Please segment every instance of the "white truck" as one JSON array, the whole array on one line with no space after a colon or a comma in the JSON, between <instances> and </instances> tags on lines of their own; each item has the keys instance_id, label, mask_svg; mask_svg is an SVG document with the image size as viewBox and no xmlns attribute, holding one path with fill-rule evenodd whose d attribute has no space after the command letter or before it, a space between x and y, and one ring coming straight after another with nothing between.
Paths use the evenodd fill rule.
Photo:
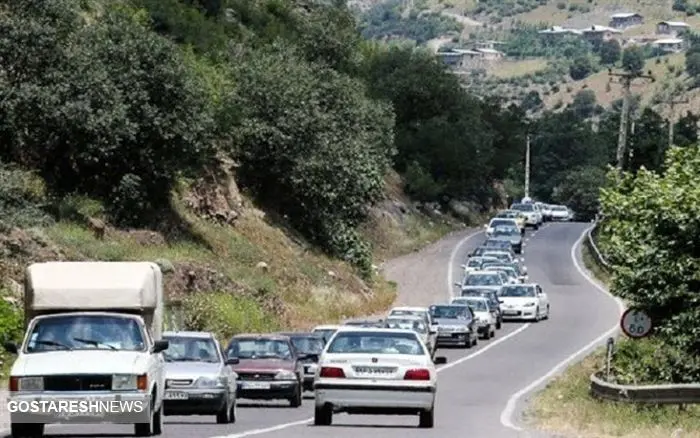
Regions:
<instances>
[{"instance_id":1,"label":"white truck","mask_svg":"<svg viewBox=\"0 0 700 438\"><path fill-rule=\"evenodd\" d=\"M150 403L149 415L139 417L141 422L133 423L136 436L161 435L163 428L162 402L165 386L164 360L162 352L168 348L168 342L162 339L164 304L162 274L157 264L148 262L49 262L33 264L26 270L25 287L25 335L22 344L6 343L4 348L17 356L11 370L9 385L9 401L21 402L38 401L74 401L89 400L111 405L115 402L141 401ZM96 420L53 413L32 414L31 421L22 413L11 412L11 432L13 437L41 437L44 433L44 424L59 423L88 423ZM133 413L126 412L105 417L102 421L117 423L131 422L135 417Z\"/></svg>"}]
</instances>

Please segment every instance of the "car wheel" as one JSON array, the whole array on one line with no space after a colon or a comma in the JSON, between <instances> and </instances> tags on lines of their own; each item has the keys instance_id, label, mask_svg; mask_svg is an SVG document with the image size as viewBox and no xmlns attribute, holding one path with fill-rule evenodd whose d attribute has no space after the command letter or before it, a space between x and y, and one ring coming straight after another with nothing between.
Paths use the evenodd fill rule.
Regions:
<instances>
[{"instance_id":1,"label":"car wheel","mask_svg":"<svg viewBox=\"0 0 700 438\"><path fill-rule=\"evenodd\" d=\"M537 224L536 223L533 227L533 228L535 231L539 229L539 225Z\"/></svg>"},{"instance_id":2,"label":"car wheel","mask_svg":"<svg viewBox=\"0 0 700 438\"><path fill-rule=\"evenodd\" d=\"M547 305L546 312L543 318L543 319L548 320L550 315L550 305Z\"/></svg>"},{"instance_id":3,"label":"car wheel","mask_svg":"<svg viewBox=\"0 0 700 438\"><path fill-rule=\"evenodd\" d=\"M217 411L216 418L216 423L219 424L226 424L230 423L231 408L230 407L228 403L224 403L224 404L218 412Z\"/></svg>"},{"instance_id":4,"label":"car wheel","mask_svg":"<svg viewBox=\"0 0 700 438\"><path fill-rule=\"evenodd\" d=\"M486 340L490 339L490 334L491 328L492 327L488 326L483 335L483 339Z\"/></svg>"},{"instance_id":5,"label":"car wheel","mask_svg":"<svg viewBox=\"0 0 700 438\"><path fill-rule=\"evenodd\" d=\"M327 406L316 406L314 414L314 425L321 426L328 426L332 424L333 411L331 406L325 405Z\"/></svg>"},{"instance_id":6,"label":"car wheel","mask_svg":"<svg viewBox=\"0 0 700 438\"><path fill-rule=\"evenodd\" d=\"M434 428L434 407L429 410L425 410L420 412L419 417L419 428Z\"/></svg>"},{"instance_id":7,"label":"car wheel","mask_svg":"<svg viewBox=\"0 0 700 438\"><path fill-rule=\"evenodd\" d=\"M475 333L472 343L472 347L474 347L478 345L478 337Z\"/></svg>"},{"instance_id":8,"label":"car wheel","mask_svg":"<svg viewBox=\"0 0 700 438\"><path fill-rule=\"evenodd\" d=\"M296 408L301 406L302 404L303 397L302 396L302 391L300 382L297 386L297 389L294 396L289 400L290 402L291 407L292 407Z\"/></svg>"},{"instance_id":9,"label":"car wheel","mask_svg":"<svg viewBox=\"0 0 700 438\"><path fill-rule=\"evenodd\" d=\"M159 412L152 411L149 422L145 423L138 423L134 424L134 435L138 437L146 437L156 435L157 421L159 421L161 426L160 427L162 434L162 417ZM155 400L152 400L151 405L151 409L155 409Z\"/></svg>"},{"instance_id":10,"label":"car wheel","mask_svg":"<svg viewBox=\"0 0 700 438\"><path fill-rule=\"evenodd\" d=\"M490 332L490 338L494 338L496 334L496 332L495 328L492 328Z\"/></svg>"},{"instance_id":11,"label":"car wheel","mask_svg":"<svg viewBox=\"0 0 700 438\"><path fill-rule=\"evenodd\" d=\"M496 325L496 329L500 330L502 327L502 320L499 316L499 320L498 318Z\"/></svg>"},{"instance_id":12,"label":"car wheel","mask_svg":"<svg viewBox=\"0 0 700 438\"><path fill-rule=\"evenodd\" d=\"M541 318L540 317L540 311L539 307L537 307L535 312L535 316L534 317L533 322L539 322Z\"/></svg>"}]
</instances>

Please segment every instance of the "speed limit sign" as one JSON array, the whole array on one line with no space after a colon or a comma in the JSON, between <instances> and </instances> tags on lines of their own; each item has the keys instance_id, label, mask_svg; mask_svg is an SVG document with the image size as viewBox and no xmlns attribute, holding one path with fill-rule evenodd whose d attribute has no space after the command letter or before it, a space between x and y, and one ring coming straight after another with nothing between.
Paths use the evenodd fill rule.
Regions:
<instances>
[{"instance_id":1,"label":"speed limit sign","mask_svg":"<svg viewBox=\"0 0 700 438\"><path fill-rule=\"evenodd\" d=\"M652 321L647 313L640 309L634 308L630 308L623 313L620 323L622 331L628 336L632 338L641 338L647 336L650 332L652 328Z\"/></svg>"}]
</instances>

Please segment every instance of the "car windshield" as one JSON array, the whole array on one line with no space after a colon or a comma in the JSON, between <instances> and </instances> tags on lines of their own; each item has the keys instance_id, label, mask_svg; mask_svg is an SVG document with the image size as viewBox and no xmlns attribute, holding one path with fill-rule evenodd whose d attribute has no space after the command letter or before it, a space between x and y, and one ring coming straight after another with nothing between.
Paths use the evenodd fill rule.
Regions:
<instances>
[{"instance_id":1,"label":"car windshield","mask_svg":"<svg viewBox=\"0 0 700 438\"><path fill-rule=\"evenodd\" d=\"M398 310L396 309L391 311L389 316L419 316L424 317L426 312L422 311L412 310Z\"/></svg>"},{"instance_id":2,"label":"car windshield","mask_svg":"<svg viewBox=\"0 0 700 438\"><path fill-rule=\"evenodd\" d=\"M438 305L430 307L431 315L436 319L469 319L468 309L463 306L443 305Z\"/></svg>"},{"instance_id":3,"label":"car windshield","mask_svg":"<svg viewBox=\"0 0 700 438\"><path fill-rule=\"evenodd\" d=\"M497 226L499 227L495 228L492 234L494 236L503 236L520 235L520 232L517 227L511 226Z\"/></svg>"},{"instance_id":4,"label":"car windshield","mask_svg":"<svg viewBox=\"0 0 700 438\"><path fill-rule=\"evenodd\" d=\"M291 339L293 345L300 353L305 354L319 354L323 351L324 344L323 340L317 337L313 336L292 336Z\"/></svg>"},{"instance_id":5,"label":"car windshield","mask_svg":"<svg viewBox=\"0 0 700 438\"><path fill-rule=\"evenodd\" d=\"M509 219L503 218L501 219L492 219L490 224L490 227L494 228L504 226L512 226L514 222L513 223L513 219Z\"/></svg>"},{"instance_id":6,"label":"car windshield","mask_svg":"<svg viewBox=\"0 0 700 438\"><path fill-rule=\"evenodd\" d=\"M326 342L328 342L332 336L337 330L338 329L317 329L312 332L324 338Z\"/></svg>"},{"instance_id":7,"label":"car windshield","mask_svg":"<svg viewBox=\"0 0 700 438\"><path fill-rule=\"evenodd\" d=\"M553 209L551 210L556 211L567 211L567 208L563 206L555 206L551 208Z\"/></svg>"},{"instance_id":8,"label":"car windshield","mask_svg":"<svg viewBox=\"0 0 700 438\"><path fill-rule=\"evenodd\" d=\"M501 240L489 240L484 243L485 248L486 247L495 248L510 248L511 246L510 242ZM495 232L496 233L498 232L498 228Z\"/></svg>"},{"instance_id":9,"label":"car windshield","mask_svg":"<svg viewBox=\"0 0 700 438\"><path fill-rule=\"evenodd\" d=\"M535 209L534 205L530 204L512 204L511 209L520 211L525 212L531 212L535 211Z\"/></svg>"},{"instance_id":10,"label":"car windshield","mask_svg":"<svg viewBox=\"0 0 700 438\"><path fill-rule=\"evenodd\" d=\"M500 297L536 297L535 288L532 286L507 286L501 289Z\"/></svg>"},{"instance_id":11,"label":"car windshield","mask_svg":"<svg viewBox=\"0 0 700 438\"><path fill-rule=\"evenodd\" d=\"M200 362L217 363L221 360L217 350L217 346L214 340L210 338L206 338L179 336L164 336L163 340L169 340L169 345L168 349L164 351L164 357L167 362Z\"/></svg>"},{"instance_id":12,"label":"car windshield","mask_svg":"<svg viewBox=\"0 0 700 438\"><path fill-rule=\"evenodd\" d=\"M493 294L494 292L490 290L484 290L475 289L471 290L468 290L462 291L462 296L463 298L470 297L481 297L486 298L490 301L493 301Z\"/></svg>"},{"instance_id":13,"label":"car windshield","mask_svg":"<svg viewBox=\"0 0 700 438\"><path fill-rule=\"evenodd\" d=\"M475 311L480 312L484 312L489 310L485 301L481 300L471 299L473 300L465 300L467 305L473 309Z\"/></svg>"},{"instance_id":14,"label":"car windshield","mask_svg":"<svg viewBox=\"0 0 700 438\"><path fill-rule=\"evenodd\" d=\"M424 322L420 320L403 318L389 318L386 322L387 328L413 330L417 332L422 334L427 333L427 328Z\"/></svg>"},{"instance_id":15,"label":"car windshield","mask_svg":"<svg viewBox=\"0 0 700 438\"><path fill-rule=\"evenodd\" d=\"M500 213L495 217L504 218L517 218L518 214L518 212L512 211L505 211Z\"/></svg>"},{"instance_id":16,"label":"car windshield","mask_svg":"<svg viewBox=\"0 0 700 438\"><path fill-rule=\"evenodd\" d=\"M292 353L288 342L284 340L267 338L252 338L250 339L236 339L232 340L227 350L227 357L236 357L242 359L275 359L292 360Z\"/></svg>"},{"instance_id":17,"label":"car windshield","mask_svg":"<svg viewBox=\"0 0 700 438\"><path fill-rule=\"evenodd\" d=\"M337 334L328 348L327 353L362 354L394 354L417 355L425 355L425 351L418 338L416 333L393 333L384 331L369 331L357 332L345 331Z\"/></svg>"},{"instance_id":18,"label":"car windshield","mask_svg":"<svg viewBox=\"0 0 700 438\"><path fill-rule=\"evenodd\" d=\"M26 353L32 353L56 350L101 349L137 351L144 351L146 347L145 336L142 326L133 318L103 315L57 315L36 320L29 337L26 348Z\"/></svg>"},{"instance_id":19,"label":"car windshield","mask_svg":"<svg viewBox=\"0 0 700 438\"><path fill-rule=\"evenodd\" d=\"M467 266L472 267L479 267L482 263L482 261L478 259L471 259L467 262Z\"/></svg>"},{"instance_id":20,"label":"car windshield","mask_svg":"<svg viewBox=\"0 0 700 438\"><path fill-rule=\"evenodd\" d=\"M488 256L496 259L502 262L510 262L511 258L509 254L507 253L496 253L490 252L492 253L488 253Z\"/></svg>"},{"instance_id":21,"label":"car windshield","mask_svg":"<svg viewBox=\"0 0 700 438\"><path fill-rule=\"evenodd\" d=\"M470 286L497 286L501 284L501 280L497 274L472 274L467 277L464 284Z\"/></svg>"}]
</instances>

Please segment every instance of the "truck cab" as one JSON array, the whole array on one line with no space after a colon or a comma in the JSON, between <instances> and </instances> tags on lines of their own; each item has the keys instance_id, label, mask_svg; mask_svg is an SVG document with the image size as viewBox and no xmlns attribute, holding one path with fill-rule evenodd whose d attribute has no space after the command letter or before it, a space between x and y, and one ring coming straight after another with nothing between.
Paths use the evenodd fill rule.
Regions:
<instances>
[{"instance_id":1,"label":"truck cab","mask_svg":"<svg viewBox=\"0 0 700 438\"><path fill-rule=\"evenodd\" d=\"M168 348L168 342L162 339L163 305L162 274L157 264L146 262L50 262L31 265L25 273L25 336L21 345L6 342L5 349L17 356L10 373L9 399L15 401L47 400L142 401L151 407L136 423L134 413L112 414L101 422L124 423L133 422L135 436L161 435L163 427L162 405L165 383L163 351ZM59 416L54 413L40 413L28 423L26 414L11 413L11 431L13 437L42 436L45 424L60 423L95 423L97 419L78 416Z\"/></svg>"}]
</instances>

